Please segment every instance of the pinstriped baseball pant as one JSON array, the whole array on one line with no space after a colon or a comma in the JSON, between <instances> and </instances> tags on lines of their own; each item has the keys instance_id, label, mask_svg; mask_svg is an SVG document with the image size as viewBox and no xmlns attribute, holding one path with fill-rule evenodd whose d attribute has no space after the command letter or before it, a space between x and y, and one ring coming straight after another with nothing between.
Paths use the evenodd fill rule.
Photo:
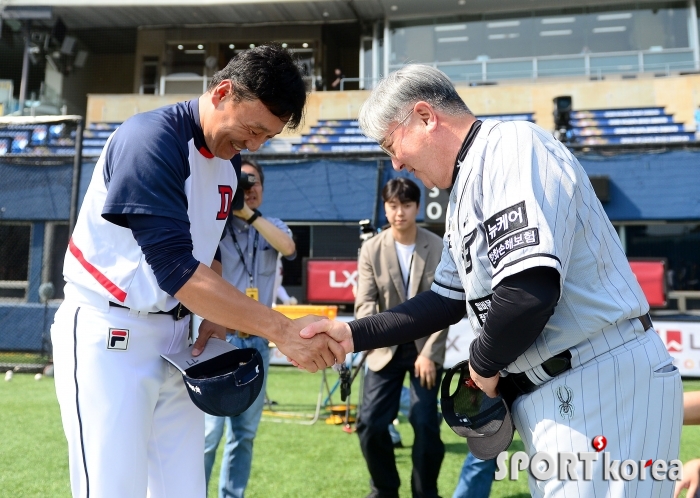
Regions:
<instances>
[{"instance_id":1,"label":"pinstriped baseball pant","mask_svg":"<svg viewBox=\"0 0 700 498\"><path fill-rule=\"evenodd\" d=\"M592 438L602 434L607 440L607 445L603 452L608 452L610 460L656 461L664 459L667 463L678 458L683 412L683 395L680 375L660 338L652 328L635 338L572 369L544 384L532 393L518 398L513 405L514 422L525 446L525 450L531 458L537 452L546 452L556 458L559 452L592 452ZM593 464L592 480L583 480L583 465L580 461L576 467L578 480L569 479L560 481L555 474L552 478L540 481L529 475L530 491L534 497L560 498L585 497L672 497L675 482L667 479L659 481L653 479L649 468L642 468L645 478L604 480L604 462L601 454Z\"/></svg>"}]
</instances>

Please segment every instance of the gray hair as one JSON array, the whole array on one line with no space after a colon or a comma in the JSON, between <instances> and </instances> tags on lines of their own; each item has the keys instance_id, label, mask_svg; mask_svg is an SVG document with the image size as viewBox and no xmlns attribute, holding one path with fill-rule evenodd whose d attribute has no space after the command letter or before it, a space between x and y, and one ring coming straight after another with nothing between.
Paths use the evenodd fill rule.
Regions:
<instances>
[{"instance_id":1,"label":"gray hair","mask_svg":"<svg viewBox=\"0 0 700 498\"><path fill-rule=\"evenodd\" d=\"M401 119L409 112L409 108L419 101L425 101L436 109L451 115L472 114L468 107L457 93L454 86L445 73L428 65L410 64L390 74L380 81L369 97L360 108L358 121L361 128L366 136L380 142L384 137L390 124Z\"/></svg>"}]
</instances>

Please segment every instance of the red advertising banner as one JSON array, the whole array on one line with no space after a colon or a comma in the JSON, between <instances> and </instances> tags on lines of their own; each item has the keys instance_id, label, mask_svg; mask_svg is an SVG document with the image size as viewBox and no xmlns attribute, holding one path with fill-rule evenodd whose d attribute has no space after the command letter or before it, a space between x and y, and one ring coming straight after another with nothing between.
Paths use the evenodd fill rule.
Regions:
<instances>
[{"instance_id":1,"label":"red advertising banner","mask_svg":"<svg viewBox=\"0 0 700 498\"><path fill-rule=\"evenodd\" d=\"M665 307L667 304L665 280L665 260L638 260L632 259L629 262L633 272L645 295L651 307Z\"/></svg>"},{"instance_id":2,"label":"red advertising banner","mask_svg":"<svg viewBox=\"0 0 700 498\"><path fill-rule=\"evenodd\" d=\"M306 263L306 301L310 303L354 303L354 291L357 285L358 272L356 260L308 259Z\"/></svg>"}]
</instances>

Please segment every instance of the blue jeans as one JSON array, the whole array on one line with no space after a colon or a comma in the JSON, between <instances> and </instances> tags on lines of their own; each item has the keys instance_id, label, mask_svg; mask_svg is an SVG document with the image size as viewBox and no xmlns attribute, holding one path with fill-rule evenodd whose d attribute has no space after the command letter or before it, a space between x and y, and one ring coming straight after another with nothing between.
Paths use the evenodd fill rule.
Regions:
<instances>
[{"instance_id":1,"label":"blue jeans","mask_svg":"<svg viewBox=\"0 0 700 498\"><path fill-rule=\"evenodd\" d=\"M227 334L227 341L239 348L255 348L260 352L263 359L265 375L265 380L259 396L251 406L241 415L234 417L220 417L205 415L205 447L204 460L207 489L215 459L217 448L223 434L224 426L227 427L226 442L224 450L219 482L219 498L243 498L250 474L253 454L253 442L261 418L265 397L265 388L269 371L269 361L270 353L267 339L252 336L246 339L241 339L237 335Z\"/></svg>"},{"instance_id":2,"label":"blue jeans","mask_svg":"<svg viewBox=\"0 0 700 498\"><path fill-rule=\"evenodd\" d=\"M488 498L490 493L496 469L496 460L482 460L468 453L463 465L457 486L455 490L452 498Z\"/></svg>"}]
</instances>

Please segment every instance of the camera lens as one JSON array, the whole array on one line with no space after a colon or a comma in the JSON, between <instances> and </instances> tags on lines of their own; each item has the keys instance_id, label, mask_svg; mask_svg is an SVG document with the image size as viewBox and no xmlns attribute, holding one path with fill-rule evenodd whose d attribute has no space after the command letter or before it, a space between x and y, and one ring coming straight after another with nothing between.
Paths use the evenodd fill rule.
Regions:
<instances>
[{"instance_id":1,"label":"camera lens","mask_svg":"<svg viewBox=\"0 0 700 498\"><path fill-rule=\"evenodd\" d=\"M256 177L253 175L245 173L241 173L240 184L240 188L244 190L247 190L253 187L257 182Z\"/></svg>"}]
</instances>

